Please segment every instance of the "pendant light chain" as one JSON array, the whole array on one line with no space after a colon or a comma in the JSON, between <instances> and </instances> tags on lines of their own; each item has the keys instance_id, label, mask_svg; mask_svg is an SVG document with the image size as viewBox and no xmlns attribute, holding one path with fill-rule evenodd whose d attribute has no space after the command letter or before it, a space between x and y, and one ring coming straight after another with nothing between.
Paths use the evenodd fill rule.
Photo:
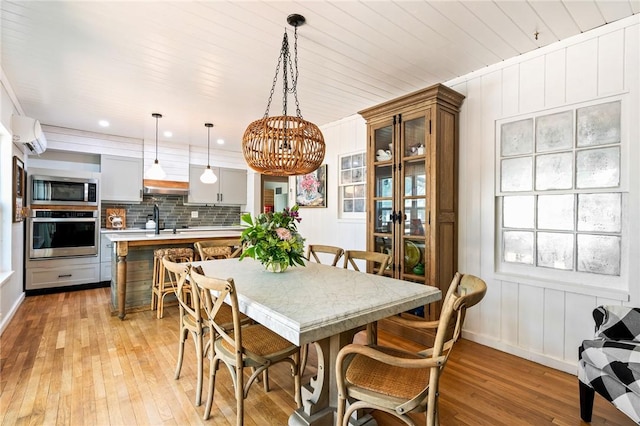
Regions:
<instances>
[{"instance_id":1,"label":"pendant light chain","mask_svg":"<svg viewBox=\"0 0 640 426\"><path fill-rule=\"evenodd\" d=\"M287 113L288 94L292 93L294 97L296 105L296 116L303 119L297 94L297 85L299 72L298 67L297 42L298 41L297 30L297 25L294 28L294 57L292 61L286 29L284 33L281 50L271 88L267 105L264 116L266 119L269 115L270 107L277 82L281 65L283 72L283 107L282 112L285 117ZM289 88L289 72L291 76L291 84ZM289 69L287 69L287 64Z\"/></svg>"},{"instance_id":2,"label":"pendant light chain","mask_svg":"<svg viewBox=\"0 0 640 426\"><path fill-rule=\"evenodd\" d=\"M298 63L297 44L298 40L297 31L297 25L294 28L294 50L295 72L295 79L293 79L292 88L295 101L296 105L296 113L299 118L303 118L302 115L298 99L297 93L298 73L299 75L298 68ZM293 76L293 69L292 74Z\"/></svg>"},{"instance_id":3,"label":"pendant light chain","mask_svg":"<svg viewBox=\"0 0 640 426\"><path fill-rule=\"evenodd\" d=\"M264 118L268 118L269 114L270 107L275 89L282 60L284 56L285 44L285 39L283 39L282 48L281 46L280 56L278 57L278 61L270 92L266 109L264 114ZM286 36L286 30L285 32L285 38Z\"/></svg>"}]
</instances>

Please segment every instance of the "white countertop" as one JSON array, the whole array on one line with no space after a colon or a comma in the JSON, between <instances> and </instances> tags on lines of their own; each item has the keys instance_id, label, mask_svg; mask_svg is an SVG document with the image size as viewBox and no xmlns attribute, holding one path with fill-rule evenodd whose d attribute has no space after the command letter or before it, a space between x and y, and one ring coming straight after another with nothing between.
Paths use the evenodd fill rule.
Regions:
<instances>
[{"instance_id":1,"label":"white countertop","mask_svg":"<svg viewBox=\"0 0 640 426\"><path fill-rule=\"evenodd\" d=\"M191 232L214 231L241 231L245 229L245 227L238 225L234 226L202 226L187 228L176 228L176 232ZM105 234L137 233L154 233L153 229L149 230L142 228L135 228L115 229L101 228L100 233ZM161 234L173 234L173 228L166 228L160 231Z\"/></svg>"},{"instance_id":2,"label":"white countertop","mask_svg":"<svg viewBox=\"0 0 640 426\"><path fill-rule=\"evenodd\" d=\"M177 230L175 234L170 230L161 231L161 234L155 234L153 230L146 231L142 230L138 232L115 231L109 232L103 234L113 242L128 241L142 241L165 240L189 240L201 238L239 238L242 233L242 229L227 228L215 230L187 229L181 230Z\"/></svg>"}]
</instances>

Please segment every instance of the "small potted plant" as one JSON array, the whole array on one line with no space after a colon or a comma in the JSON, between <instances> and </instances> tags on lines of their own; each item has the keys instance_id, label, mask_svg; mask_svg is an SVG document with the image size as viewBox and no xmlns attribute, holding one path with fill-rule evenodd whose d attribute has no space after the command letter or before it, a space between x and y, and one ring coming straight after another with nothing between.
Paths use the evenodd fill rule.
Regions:
<instances>
[{"instance_id":1,"label":"small potted plant","mask_svg":"<svg viewBox=\"0 0 640 426\"><path fill-rule=\"evenodd\" d=\"M239 259L250 257L258 260L264 265L266 269L275 272L284 272L289 266L304 265L304 238L298 233L296 225L301 221L298 212L298 205L294 205L291 209L286 208L281 212L272 212L262 213L253 219L249 213L243 214L241 220L249 226L242 232L241 241L245 248Z\"/></svg>"}]
</instances>

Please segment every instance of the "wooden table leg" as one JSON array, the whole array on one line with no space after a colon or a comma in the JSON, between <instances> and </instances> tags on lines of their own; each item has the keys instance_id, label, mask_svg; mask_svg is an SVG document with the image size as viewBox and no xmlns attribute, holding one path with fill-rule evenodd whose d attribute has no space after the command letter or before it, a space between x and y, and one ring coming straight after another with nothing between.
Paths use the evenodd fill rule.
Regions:
<instances>
[{"instance_id":1,"label":"wooden table leg","mask_svg":"<svg viewBox=\"0 0 640 426\"><path fill-rule=\"evenodd\" d=\"M128 242L117 242L116 252L117 250L117 274L116 278L117 288L118 317L122 320L125 318L126 302L126 257L128 253Z\"/></svg>"},{"instance_id":2,"label":"wooden table leg","mask_svg":"<svg viewBox=\"0 0 640 426\"><path fill-rule=\"evenodd\" d=\"M289 426L332 426L336 425L335 414L338 400L335 368L335 363L339 350L344 346L352 342L355 331L350 330L314 343L317 355L318 367L317 375L311 379L310 383L302 387L302 397L303 407L295 411L290 417L288 422ZM369 415L364 418L352 419L352 425L376 425L375 421Z\"/></svg>"}]
</instances>

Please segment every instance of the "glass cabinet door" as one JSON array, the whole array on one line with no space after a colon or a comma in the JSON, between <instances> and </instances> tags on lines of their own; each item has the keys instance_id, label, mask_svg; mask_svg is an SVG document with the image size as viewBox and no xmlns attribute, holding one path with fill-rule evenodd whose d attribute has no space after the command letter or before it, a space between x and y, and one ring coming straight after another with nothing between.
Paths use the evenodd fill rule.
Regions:
<instances>
[{"instance_id":1,"label":"glass cabinet door","mask_svg":"<svg viewBox=\"0 0 640 426\"><path fill-rule=\"evenodd\" d=\"M392 150L394 137L394 124L389 124L382 127L375 129L373 133L375 150L374 154L375 158L373 169L374 178L373 182L374 212L373 231L377 234L392 234L394 230L395 209L393 203L394 192L393 159L393 154ZM377 247L375 251L383 251Z\"/></svg>"},{"instance_id":2,"label":"glass cabinet door","mask_svg":"<svg viewBox=\"0 0 640 426\"><path fill-rule=\"evenodd\" d=\"M427 195L428 186L426 168L427 125L428 121L426 114L403 121L401 129L402 150L402 157L399 180L400 186L400 204L402 224L400 228L400 238L398 242L398 247L401 251L401 263L400 278L421 283L425 283L425 230L428 224Z\"/></svg>"},{"instance_id":3,"label":"glass cabinet door","mask_svg":"<svg viewBox=\"0 0 640 426\"><path fill-rule=\"evenodd\" d=\"M402 127L403 157L424 156L426 148L426 126L427 120L425 115L420 115L419 117L402 121Z\"/></svg>"},{"instance_id":4,"label":"glass cabinet door","mask_svg":"<svg viewBox=\"0 0 640 426\"><path fill-rule=\"evenodd\" d=\"M396 127L391 119L379 127L372 129L373 141L372 145L373 151L372 155L373 165L369 170L373 175L373 180L369 179L369 183L372 187L369 193L373 195L373 200L369 205L373 207L373 214L372 221L373 233L370 247L377 252L393 255L394 249L394 235L396 227L396 218L395 214L396 208L394 201L396 180L394 174L394 165L395 161L394 144ZM393 271L390 266L385 275L392 275Z\"/></svg>"},{"instance_id":5,"label":"glass cabinet door","mask_svg":"<svg viewBox=\"0 0 640 426\"><path fill-rule=\"evenodd\" d=\"M426 222L426 178L424 161L413 163L406 162L403 168L404 173L403 180L404 184L403 203L403 211L404 225L403 234L413 236L425 236L424 225Z\"/></svg>"},{"instance_id":6,"label":"glass cabinet door","mask_svg":"<svg viewBox=\"0 0 640 426\"><path fill-rule=\"evenodd\" d=\"M375 129L373 133L374 137L374 149L375 161L378 162L391 161L393 158L394 126L393 124L389 124L382 127Z\"/></svg>"}]
</instances>

